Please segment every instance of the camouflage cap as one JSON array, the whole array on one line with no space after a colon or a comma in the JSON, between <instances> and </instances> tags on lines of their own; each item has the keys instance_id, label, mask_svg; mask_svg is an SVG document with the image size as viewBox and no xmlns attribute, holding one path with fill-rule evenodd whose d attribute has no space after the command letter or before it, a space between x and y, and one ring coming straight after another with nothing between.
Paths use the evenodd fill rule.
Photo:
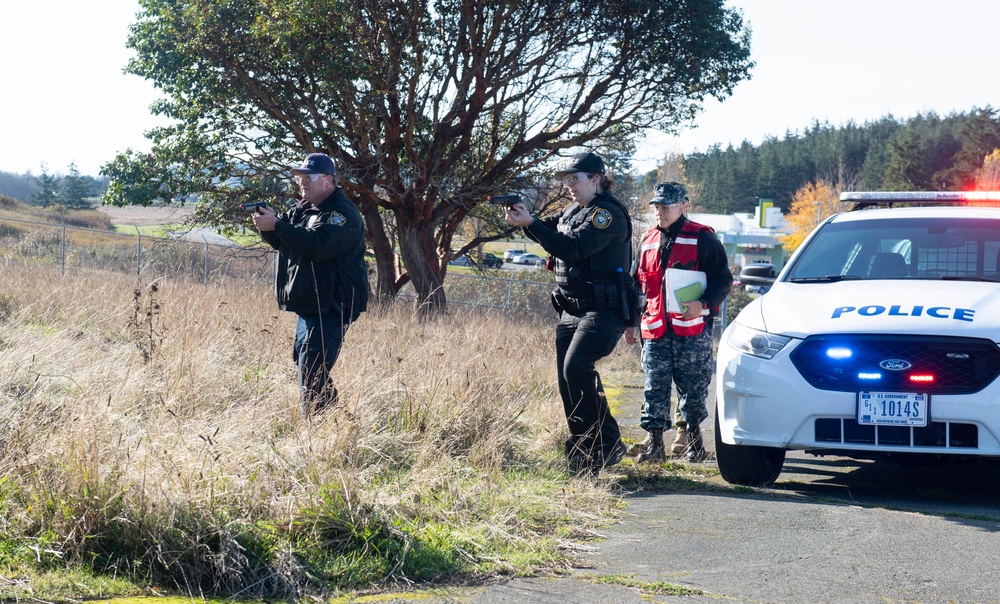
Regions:
<instances>
[{"instance_id":1,"label":"camouflage cap","mask_svg":"<svg viewBox=\"0 0 1000 604\"><path fill-rule=\"evenodd\" d=\"M673 182L655 184L655 193L653 197L648 203L652 204L670 205L687 202L688 200L686 188L679 183Z\"/></svg>"}]
</instances>

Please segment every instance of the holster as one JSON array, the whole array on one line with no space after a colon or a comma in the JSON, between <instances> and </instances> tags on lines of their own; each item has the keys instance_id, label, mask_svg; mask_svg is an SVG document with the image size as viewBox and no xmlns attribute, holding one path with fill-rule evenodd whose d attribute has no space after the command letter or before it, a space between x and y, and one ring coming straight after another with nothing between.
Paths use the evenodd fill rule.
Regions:
<instances>
[{"instance_id":1,"label":"holster","mask_svg":"<svg viewBox=\"0 0 1000 604\"><path fill-rule=\"evenodd\" d=\"M593 284L594 291L595 307L600 310L617 309L617 289L614 283L606 281L595 281Z\"/></svg>"},{"instance_id":2,"label":"holster","mask_svg":"<svg viewBox=\"0 0 1000 604\"><path fill-rule=\"evenodd\" d=\"M556 289L551 294L551 299L553 306L557 312L568 312L575 315L584 313L597 308L595 298L580 298L568 296L560 289Z\"/></svg>"}]
</instances>

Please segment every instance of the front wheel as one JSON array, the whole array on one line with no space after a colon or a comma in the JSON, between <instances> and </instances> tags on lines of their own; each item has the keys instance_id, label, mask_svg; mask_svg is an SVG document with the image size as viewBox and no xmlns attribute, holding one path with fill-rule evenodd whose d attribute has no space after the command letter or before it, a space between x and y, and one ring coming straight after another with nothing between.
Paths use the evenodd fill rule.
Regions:
<instances>
[{"instance_id":1,"label":"front wheel","mask_svg":"<svg viewBox=\"0 0 1000 604\"><path fill-rule=\"evenodd\" d=\"M720 412L717 407L715 417L715 445L718 467L723 479L732 484L748 486L767 486L772 484L780 475L785 457L785 450L776 448L746 445L730 445L723 442L721 436L719 417Z\"/></svg>"}]
</instances>

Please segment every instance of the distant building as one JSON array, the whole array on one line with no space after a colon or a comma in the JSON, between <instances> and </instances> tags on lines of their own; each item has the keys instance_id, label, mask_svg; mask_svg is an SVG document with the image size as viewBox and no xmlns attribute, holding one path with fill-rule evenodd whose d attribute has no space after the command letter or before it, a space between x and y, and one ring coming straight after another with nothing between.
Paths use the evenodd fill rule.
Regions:
<instances>
[{"instance_id":1,"label":"distant building","mask_svg":"<svg viewBox=\"0 0 1000 604\"><path fill-rule=\"evenodd\" d=\"M786 259L787 255L779 238L789 232L788 228L780 208L773 207L773 202L762 200L754 213L737 213L729 215L694 213L688 215L691 220L712 227L726 249L731 265L745 266L756 263L774 263L780 270Z\"/></svg>"}]
</instances>

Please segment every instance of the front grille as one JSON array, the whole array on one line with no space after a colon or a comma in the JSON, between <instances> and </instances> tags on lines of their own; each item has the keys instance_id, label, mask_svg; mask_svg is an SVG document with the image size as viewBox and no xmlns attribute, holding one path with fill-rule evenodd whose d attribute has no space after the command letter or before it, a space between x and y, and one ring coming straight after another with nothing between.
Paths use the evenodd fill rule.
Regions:
<instances>
[{"instance_id":1,"label":"front grille","mask_svg":"<svg viewBox=\"0 0 1000 604\"><path fill-rule=\"evenodd\" d=\"M926 336L851 334L833 334L809 336L790 355L793 364L802 376L814 387L825 390L852 392L867 390L962 394L978 392L994 381L1000 372L1000 350L994 342L985 339L938 336ZM910 376L915 374L933 375L933 382L927 383L910 382ZM903 370L890 370L881 365L900 365L886 361L903 361L911 366Z\"/></svg>"},{"instance_id":2,"label":"front grille","mask_svg":"<svg viewBox=\"0 0 1000 604\"><path fill-rule=\"evenodd\" d=\"M923 427L861 425L855 419L840 418L820 418L815 421L815 438L816 442L894 447L935 447L947 449L978 449L978 427L974 424L951 422L932 422Z\"/></svg>"}]
</instances>

